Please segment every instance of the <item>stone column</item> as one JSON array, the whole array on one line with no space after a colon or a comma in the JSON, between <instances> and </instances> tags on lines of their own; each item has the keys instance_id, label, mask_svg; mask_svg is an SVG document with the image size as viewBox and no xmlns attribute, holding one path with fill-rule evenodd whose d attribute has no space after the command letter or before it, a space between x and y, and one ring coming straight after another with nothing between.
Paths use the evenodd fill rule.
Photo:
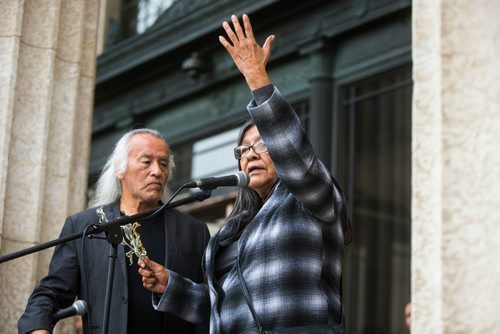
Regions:
<instances>
[{"instance_id":1,"label":"stone column","mask_svg":"<svg viewBox=\"0 0 500 334\"><path fill-rule=\"evenodd\" d=\"M66 216L84 208L86 203L87 173L90 143L96 59L95 55L99 0L4 0L0 12L0 126L0 248L3 255L57 238ZM17 331L16 321L23 311L30 293L38 279L47 273L49 261L53 248L45 251L0 264L0 333L12 333Z\"/></svg>"},{"instance_id":2,"label":"stone column","mask_svg":"<svg viewBox=\"0 0 500 334\"><path fill-rule=\"evenodd\" d=\"M500 227L500 67L500 2L496 0L414 0L413 5L413 72L414 82L412 151L412 333L497 333L500 327Z\"/></svg>"}]
</instances>

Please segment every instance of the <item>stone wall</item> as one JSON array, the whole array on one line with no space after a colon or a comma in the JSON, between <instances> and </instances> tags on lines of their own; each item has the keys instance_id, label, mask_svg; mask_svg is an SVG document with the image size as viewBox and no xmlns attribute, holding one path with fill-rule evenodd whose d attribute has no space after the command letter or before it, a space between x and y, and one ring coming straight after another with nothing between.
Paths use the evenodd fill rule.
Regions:
<instances>
[{"instance_id":1,"label":"stone wall","mask_svg":"<svg viewBox=\"0 0 500 334\"><path fill-rule=\"evenodd\" d=\"M414 84L412 150L412 303L413 333L498 333L500 326L498 311L500 307L500 156L500 23L500 2L496 0L415 0L413 4L413 67Z\"/></svg>"},{"instance_id":2,"label":"stone wall","mask_svg":"<svg viewBox=\"0 0 500 334\"><path fill-rule=\"evenodd\" d=\"M0 248L3 255L57 238L66 216L86 206L86 194L95 72L96 33L99 8L99 0L4 0L0 13L0 128ZM0 264L0 333L16 333L16 321L23 311L29 296L37 280L47 273L49 260L53 250L48 250Z\"/></svg>"}]
</instances>

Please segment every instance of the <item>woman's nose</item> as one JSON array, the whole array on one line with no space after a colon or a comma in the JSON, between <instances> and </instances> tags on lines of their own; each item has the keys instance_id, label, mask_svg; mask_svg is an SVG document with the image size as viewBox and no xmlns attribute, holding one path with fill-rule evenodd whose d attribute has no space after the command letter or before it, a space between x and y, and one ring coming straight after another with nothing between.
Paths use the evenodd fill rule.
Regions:
<instances>
[{"instance_id":1,"label":"woman's nose","mask_svg":"<svg viewBox=\"0 0 500 334\"><path fill-rule=\"evenodd\" d=\"M250 160L254 160L260 157L260 155L256 153L255 152L253 145L249 150L247 155L246 158L246 159L250 161Z\"/></svg>"}]
</instances>

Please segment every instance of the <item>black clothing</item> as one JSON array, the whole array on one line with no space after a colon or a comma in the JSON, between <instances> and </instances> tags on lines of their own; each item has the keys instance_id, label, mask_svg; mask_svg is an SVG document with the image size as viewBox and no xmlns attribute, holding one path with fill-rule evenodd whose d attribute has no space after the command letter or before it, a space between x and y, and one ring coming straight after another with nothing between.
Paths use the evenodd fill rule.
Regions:
<instances>
[{"instance_id":1,"label":"black clothing","mask_svg":"<svg viewBox=\"0 0 500 334\"><path fill-rule=\"evenodd\" d=\"M93 333L100 333L102 329L108 267L109 243L104 240L79 238L56 247L49 268L49 273L34 290L28 302L25 312L18 321L18 333L24 333L37 329L53 330L52 316L57 310L70 306L76 297L85 300L89 306L89 311L83 318L84 333L89 333L88 319ZM210 236L205 224L190 216L173 209L169 209L162 212L154 228L157 235L161 237L158 242L165 245L163 265L176 271L196 282L203 282L203 275L201 261ZM139 277L138 273L129 272L129 263L125 256L126 251L123 245L118 245L111 304L108 333L127 333L129 305L129 298L136 299L137 289L128 284L129 278ZM98 224L99 220L95 208L90 208L67 218L61 233L61 237L76 233L82 233L88 225ZM166 313L164 332L173 333L208 333L208 324L196 326ZM120 216L118 203L104 205L103 210L110 222ZM151 308L151 292L140 286L142 290L149 300L148 308ZM156 257L160 250L153 246L150 251ZM143 329L142 333L161 333L160 331L148 332ZM104 232L96 236L104 237ZM83 251L81 244L85 239ZM137 310L132 306L130 312ZM163 233L157 233L163 229ZM151 246L151 242L145 241Z\"/></svg>"}]
</instances>

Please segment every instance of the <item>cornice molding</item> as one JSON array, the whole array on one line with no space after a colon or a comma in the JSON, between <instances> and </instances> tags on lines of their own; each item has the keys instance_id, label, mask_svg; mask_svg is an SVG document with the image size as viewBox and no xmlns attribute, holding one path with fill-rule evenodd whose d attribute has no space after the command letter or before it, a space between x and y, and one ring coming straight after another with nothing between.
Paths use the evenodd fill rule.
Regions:
<instances>
[{"instance_id":1,"label":"cornice molding","mask_svg":"<svg viewBox=\"0 0 500 334\"><path fill-rule=\"evenodd\" d=\"M98 58L97 69L96 86L129 70L138 67L158 57L164 56L173 51L202 37L221 29L221 22L228 19L232 14L252 13L280 1L278 0L242 1L220 0L187 1L178 1L161 16L158 22L141 34L130 38L109 48ZM189 4L197 4L192 6Z\"/></svg>"}]
</instances>

